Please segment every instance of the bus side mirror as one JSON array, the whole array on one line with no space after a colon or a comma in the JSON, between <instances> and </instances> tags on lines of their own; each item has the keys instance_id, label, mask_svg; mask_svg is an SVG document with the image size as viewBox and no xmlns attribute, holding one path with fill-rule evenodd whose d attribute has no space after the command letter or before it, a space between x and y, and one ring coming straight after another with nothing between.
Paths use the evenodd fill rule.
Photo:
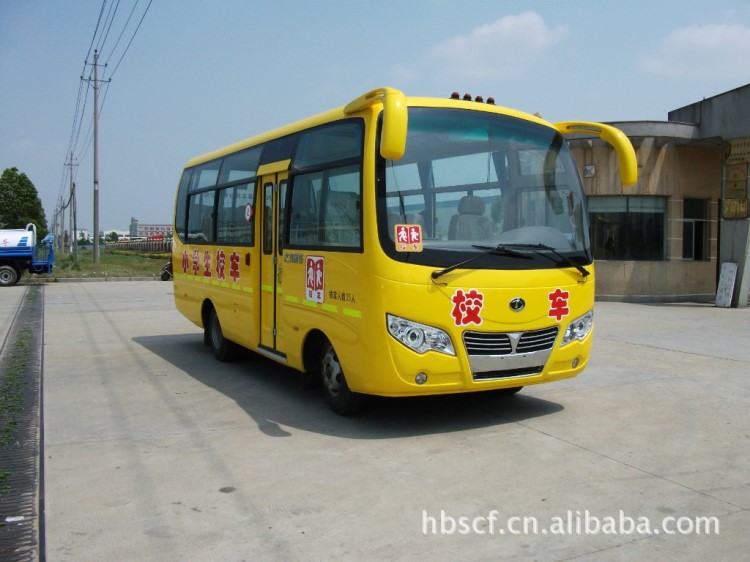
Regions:
<instances>
[{"instance_id":1,"label":"bus side mirror","mask_svg":"<svg viewBox=\"0 0 750 562\"><path fill-rule=\"evenodd\" d=\"M344 108L344 114L350 114L371 106L380 100L383 105L383 123L380 142L380 153L384 158L398 160L403 157L405 150L408 121L408 114L405 95L399 90L387 87L370 91L349 103Z\"/></svg>"},{"instance_id":2,"label":"bus side mirror","mask_svg":"<svg viewBox=\"0 0 750 562\"><path fill-rule=\"evenodd\" d=\"M605 141L614 148L618 157L620 179L624 186L629 186L637 182L637 161L635 152L629 139L622 131L612 126L594 122L563 122L553 124L561 134L566 135L572 134L593 135Z\"/></svg>"}]
</instances>

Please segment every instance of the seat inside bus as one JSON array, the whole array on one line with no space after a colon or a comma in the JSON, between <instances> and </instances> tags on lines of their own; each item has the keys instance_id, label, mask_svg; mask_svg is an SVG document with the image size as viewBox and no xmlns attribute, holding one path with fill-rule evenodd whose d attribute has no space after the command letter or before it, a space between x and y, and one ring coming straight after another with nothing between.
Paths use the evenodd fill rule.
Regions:
<instances>
[{"instance_id":1,"label":"seat inside bus","mask_svg":"<svg viewBox=\"0 0 750 562\"><path fill-rule=\"evenodd\" d=\"M467 195L460 200L458 206L458 213L452 216L449 225L448 238L452 240L474 240L489 239L492 234L491 220L484 215L486 206L484 200L477 196L471 195Z\"/></svg>"}]
</instances>

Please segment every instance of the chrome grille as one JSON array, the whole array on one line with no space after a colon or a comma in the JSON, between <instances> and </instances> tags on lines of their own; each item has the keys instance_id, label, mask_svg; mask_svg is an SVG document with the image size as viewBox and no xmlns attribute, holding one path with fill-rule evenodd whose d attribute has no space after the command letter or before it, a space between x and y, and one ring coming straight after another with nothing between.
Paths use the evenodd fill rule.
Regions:
<instances>
[{"instance_id":1,"label":"chrome grille","mask_svg":"<svg viewBox=\"0 0 750 562\"><path fill-rule=\"evenodd\" d=\"M540 330L525 332L501 333L471 332L464 332L463 339L468 355L473 356L504 355L530 353L552 349L559 330L557 326L552 327Z\"/></svg>"}]
</instances>

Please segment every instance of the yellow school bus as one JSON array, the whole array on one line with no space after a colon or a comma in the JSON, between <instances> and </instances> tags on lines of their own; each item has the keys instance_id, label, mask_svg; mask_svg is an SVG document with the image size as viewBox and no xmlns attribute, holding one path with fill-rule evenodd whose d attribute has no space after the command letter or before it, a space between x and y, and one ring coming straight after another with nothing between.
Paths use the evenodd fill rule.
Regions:
<instances>
[{"instance_id":1,"label":"yellow school bus","mask_svg":"<svg viewBox=\"0 0 750 562\"><path fill-rule=\"evenodd\" d=\"M513 394L524 386L574 377L585 368L591 348L595 279L585 198L579 175L563 135L584 133L602 138L616 148L623 185L636 181L636 160L630 141L616 128L591 122L549 123L538 117L468 96L441 98L408 97L392 87L369 92L341 107L192 159L185 167L176 196L173 251L175 304L180 312L204 330L204 341L219 361L230 361L240 345L301 372L305 386L320 382L332 410L343 415L358 411L366 395L408 396L485 391Z\"/></svg>"}]
</instances>

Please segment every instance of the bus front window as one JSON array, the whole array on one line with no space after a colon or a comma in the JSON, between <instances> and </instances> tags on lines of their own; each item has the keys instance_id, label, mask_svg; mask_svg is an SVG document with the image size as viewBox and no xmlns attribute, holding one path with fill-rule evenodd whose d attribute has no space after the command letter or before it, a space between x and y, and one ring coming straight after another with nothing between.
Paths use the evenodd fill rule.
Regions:
<instances>
[{"instance_id":1,"label":"bus front window","mask_svg":"<svg viewBox=\"0 0 750 562\"><path fill-rule=\"evenodd\" d=\"M494 113L452 109L410 108L406 152L401 160L381 160L378 199L380 237L384 250L394 259L427 265L442 266L477 253L476 245L544 245L579 263L590 263L588 229L582 189L574 161L563 138L555 129L518 118ZM421 226L422 245L419 252L396 251L395 228L404 224ZM479 261L471 267L504 268L555 267L555 261L540 257L531 264L526 260L520 265L509 256Z\"/></svg>"}]
</instances>

